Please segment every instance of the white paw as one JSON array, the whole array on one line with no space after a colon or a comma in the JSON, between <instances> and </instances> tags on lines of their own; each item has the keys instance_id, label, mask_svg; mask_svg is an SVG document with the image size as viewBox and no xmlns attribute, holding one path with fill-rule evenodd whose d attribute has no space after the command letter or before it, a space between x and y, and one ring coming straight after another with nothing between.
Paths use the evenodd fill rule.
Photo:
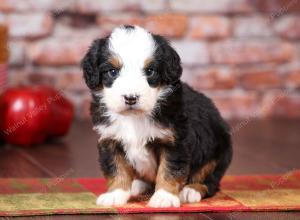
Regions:
<instances>
[{"instance_id":1,"label":"white paw","mask_svg":"<svg viewBox=\"0 0 300 220\"><path fill-rule=\"evenodd\" d=\"M130 191L126 191L121 189L116 189L116 190L102 194L97 198L96 203L97 205L108 206L118 206L126 204L130 197Z\"/></svg>"},{"instance_id":2,"label":"white paw","mask_svg":"<svg viewBox=\"0 0 300 220\"><path fill-rule=\"evenodd\" d=\"M148 204L148 206L156 208L165 207L179 207L180 205L180 201L178 197L177 196L162 189L159 189L159 190L155 192L153 196L151 198Z\"/></svg>"},{"instance_id":3,"label":"white paw","mask_svg":"<svg viewBox=\"0 0 300 220\"><path fill-rule=\"evenodd\" d=\"M197 191L194 189L188 187L184 187L180 193L179 196L181 202L184 203L193 203L200 202L201 198L201 194Z\"/></svg>"}]
</instances>

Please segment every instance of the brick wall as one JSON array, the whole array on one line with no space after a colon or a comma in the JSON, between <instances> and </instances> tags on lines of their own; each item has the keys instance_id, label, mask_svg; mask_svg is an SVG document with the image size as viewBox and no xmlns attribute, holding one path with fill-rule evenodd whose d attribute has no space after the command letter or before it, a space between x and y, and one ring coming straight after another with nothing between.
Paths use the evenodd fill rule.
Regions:
<instances>
[{"instance_id":1,"label":"brick wall","mask_svg":"<svg viewBox=\"0 0 300 220\"><path fill-rule=\"evenodd\" d=\"M67 0L0 0L0 21L8 23L10 30L10 48L11 52L9 81L9 85L30 84L43 84L52 85L63 90L68 97L76 104L78 117L88 117L89 94L83 82L79 65L80 60L93 39L104 36L114 27L123 23L141 25L152 31L169 37L181 56L184 67L183 80L187 81L195 88L209 95L219 107L226 118L239 117L245 118L281 116L286 117L300 118L300 67L299 63L300 35L300 0L170 0Z\"/></svg>"}]
</instances>

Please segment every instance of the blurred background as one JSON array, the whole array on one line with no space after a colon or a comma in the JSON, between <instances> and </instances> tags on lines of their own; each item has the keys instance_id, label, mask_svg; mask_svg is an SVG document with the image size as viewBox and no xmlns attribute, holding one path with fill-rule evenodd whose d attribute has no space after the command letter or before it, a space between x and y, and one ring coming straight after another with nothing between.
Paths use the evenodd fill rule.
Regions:
<instances>
[{"instance_id":1,"label":"blurred background","mask_svg":"<svg viewBox=\"0 0 300 220\"><path fill-rule=\"evenodd\" d=\"M181 56L184 69L183 80L189 82L194 88L207 94L214 100L224 117L228 119L237 118L300 118L300 68L299 63L300 15L300 5L298 0L204 0L128 0L121 1L113 0L107 1L103 0L0 0L0 24L6 24L9 30L8 47L9 52L7 82L2 72L2 86L31 85L49 85L63 91L75 106L77 118L84 119L89 118L89 93L82 79L82 75L79 65L81 59L93 39L104 37L115 27L122 24L136 24L144 27L151 31L168 37ZM0 61L5 64L5 50ZM4 38L0 38L2 48L5 43Z\"/></svg>"},{"instance_id":2,"label":"blurred background","mask_svg":"<svg viewBox=\"0 0 300 220\"><path fill-rule=\"evenodd\" d=\"M0 94L10 87L41 85L55 88L59 93L49 90L38 92L46 100L46 104L40 101L36 94L27 95L31 91L17 90L16 94L6 94L0 103L0 178L22 177L45 177L58 178L62 181L70 177L102 177L98 162L97 135L93 132L89 113L90 95L82 76L80 61L94 39L106 36L114 27L124 24L140 25L153 32L168 37L181 57L184 70L182 79L193 87L209 96L215 103L232 128L234 155L232 163L227 173L237 175L260 174L283 174L276 184L280 185L299 170L300 140L299 136L300 124L300 0L63 0L0 0ZM66 138L44 142L46 137L43 133L46 125L50 136L64 136ZM216 219L241 219L240 214L233 216L229 214L228 218L221 217ZM20 96L26 107L24 112L18 103ZM299 212L289 212L295 219L299 219ZM12 102L23 114L15 114ZM267 219L265 214L257 214L250 215L255 217L263 215L262 219ZM70 103L61 98L61 93L69 99ZM280 213L269 219L279 219ZM204 219L215 219L213 214ZM36 103L30 108L31 99ZM50 99L45 98L45 94L50 94ZM245 212L246 219L252 219ZM55 113L51 112L54 105Z\"/></svg>"}]
</instances>

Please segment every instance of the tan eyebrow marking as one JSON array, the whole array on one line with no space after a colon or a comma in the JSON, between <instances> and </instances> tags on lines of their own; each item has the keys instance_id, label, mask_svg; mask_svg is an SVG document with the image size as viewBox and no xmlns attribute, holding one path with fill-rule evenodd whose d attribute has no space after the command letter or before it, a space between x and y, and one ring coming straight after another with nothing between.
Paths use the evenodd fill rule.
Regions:
<instances>
[{"instance_id":1,"label":"tan eyebrow marking","mask_svg":"<svg viewBox=\"0 0 300 220\"><path fill-rule=\"evenodd\" d=\"M112 66L118 69L121 69L122 65L123 65L121 61L116 57L110 57L108 61Z\"/></svg>"},{"instance_id":2,"label":"tan eyebrow marking","mask_svg":"<svg viewBox=\"0 0 300 220\"><path fill-rule=\"evenodd\" d=\"M144 62L144 68L147 68L149 66L153 59L151 58L147 58Z\"/></svg>"}]
</instances>

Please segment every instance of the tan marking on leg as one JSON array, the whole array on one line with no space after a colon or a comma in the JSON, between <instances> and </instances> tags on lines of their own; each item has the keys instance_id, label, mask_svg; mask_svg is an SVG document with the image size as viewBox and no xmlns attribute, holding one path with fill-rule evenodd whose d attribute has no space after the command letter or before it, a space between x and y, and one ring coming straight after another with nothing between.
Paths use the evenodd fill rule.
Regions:
<instances>
[{"instance_id":1,"label":"tan marking on leg","mask_svg":"<svg viewBox=\"0 0 300 220\"><path fill-rule=\"evenodd\" d=\"M203 183L208 175L214 171L217 164L218 163L214 160L207 163L203 166L194 174L189 182L190 183L184 186L187 187L192 188L194 189L200 193L202 198L203 198L207 195L208 191L208 189L206 185L204 184Z\"/></svg>"},{"instance_id":2,"label":"tan marking on leg","mask_svg":"<svg viewBox=\"0 0 300 220\"><path fill-rule=\"evenodd\" d=\"M112 176L106 176L106 177L108 184L108 191L112 191L115 189L120 188L125 190L129 190L131 188L131 184L134 178L135 174L134 170L124 157L126 156L116 151L116 154L114 159L115 161L116 168L116 172L117 173ZM112 149L115 149L119 143L118 141L112 139L106 138L103 139L99 141L104 145L107 146Z\"/></svg>"},{"instance_id":3,"label":"tan marking on leg","mask_svg":"<svg viewBox=\"0 0 300 220\"><path fill-rule=\"evenodd\" d=\"M114 189L121 188L125 190L130 190L133 179L134 179L135 173L133 169L126 160L123 155L116 155L116 162L117 172L115 176L111 177L108 178L108 191L113 191Z\"/></svg>"},{"instance_id":4,"label":"tan marking on leg","mask_svg":"<svg viewBox=\"0 0 300 220\"><path fill-rule=\"evenodd\" d=\"M157 174L155 191L160 190L158 189L163 189L173 194L178 195L180 190L182 187L184 183L184 179L182 178L176 178L172 177L172 175L168 173L168 168L167 168L165 155L166 154L162 153L160 158L160 162Z\"/></svg>"},{"instance_id":5,"label":"tan marking on leg","mask_svg":"<svg viewBox=\"0 0 300 220\"><path fill-rule=\"evenodd\" d=\"M193 175L191 179L191 183L203 183L207 176L208 175L213 172L217 164L215 160L209 162L203 166Z\"/></svg>"}]
</instances>

